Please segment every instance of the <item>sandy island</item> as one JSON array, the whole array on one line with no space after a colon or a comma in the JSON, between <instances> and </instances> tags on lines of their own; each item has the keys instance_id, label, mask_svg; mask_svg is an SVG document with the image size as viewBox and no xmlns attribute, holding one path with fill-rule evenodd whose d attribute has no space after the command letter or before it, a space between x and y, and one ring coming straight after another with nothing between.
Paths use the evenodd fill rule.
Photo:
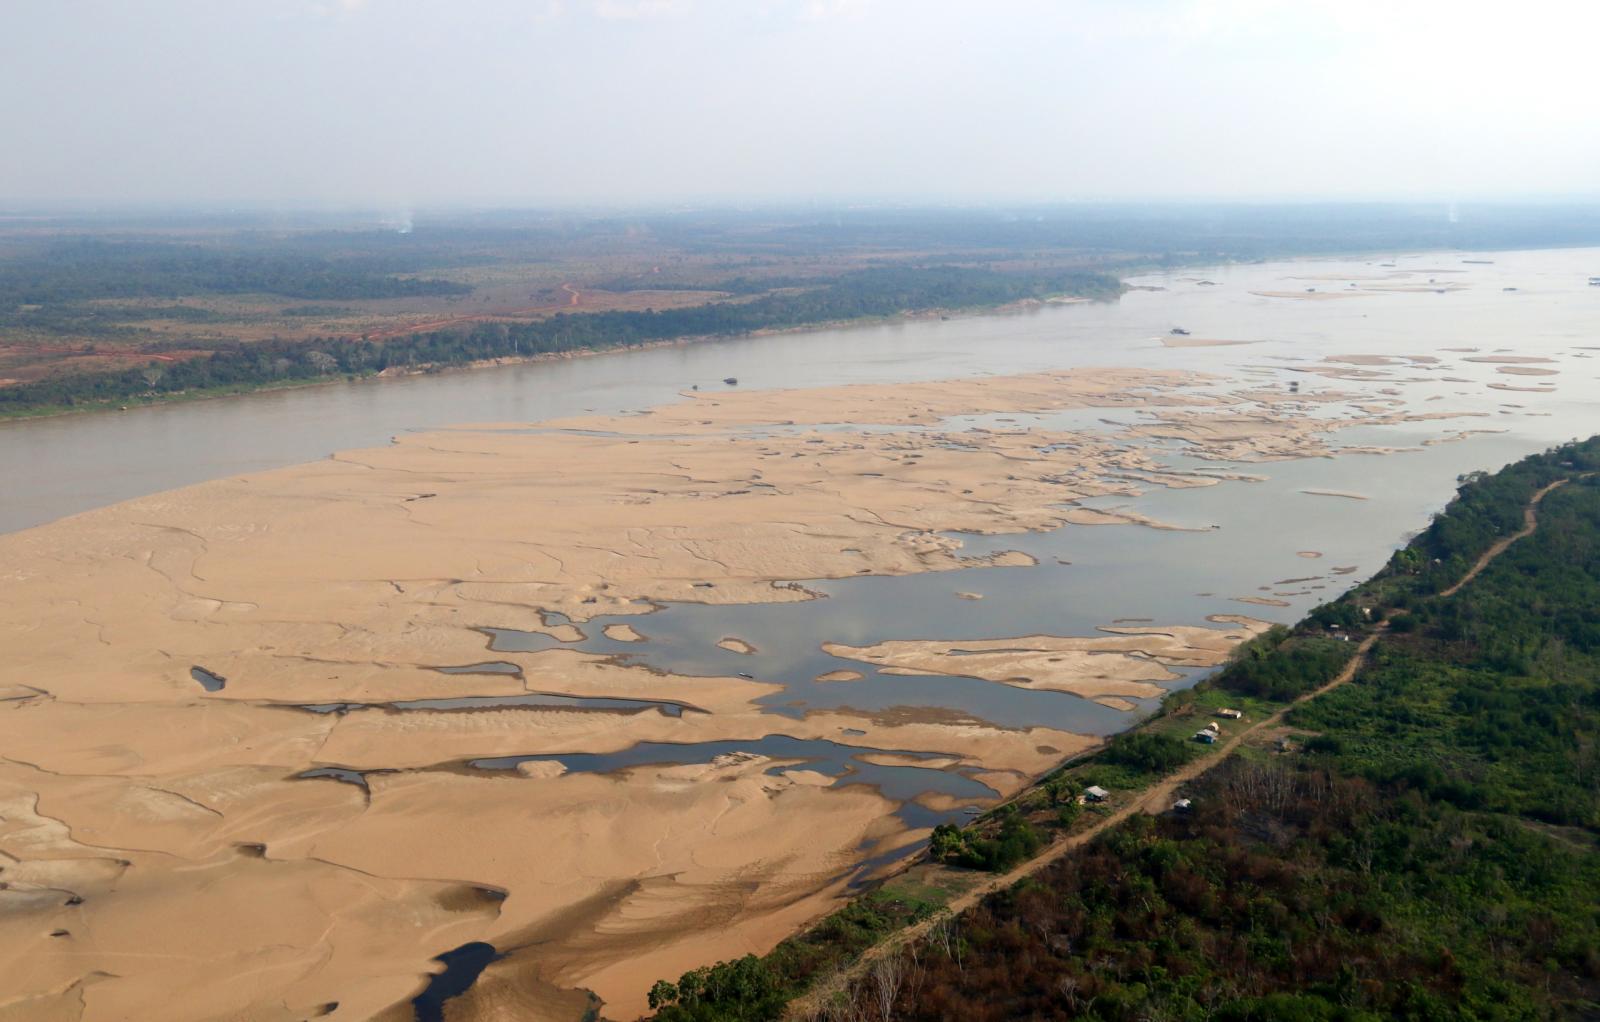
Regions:
<instances>
[{"instance_id":1,"label":"sandy island","mask_svg":"<svg viewBox=\"0 0 1600 1022\"><path fill-rule=\"evenodd\" d=\"M1172 669L1220 666L1235 646L1270 627L1267 623L1240 616L1219 616L1212 620L1231 627L1213 629L1193 626L1101 626L1110 636L1090 638L1039 636L956 642L921 640L888 641L865 647L826 642L822 648L833 656L875 664L883 674L971 677L1021 688L1065 692L1093 699L1117 699L1116 707L1132 709L1124 697L1153 698L1165 692L1163 685L1183 678Z\"/></svg>"},{"instance_id":2,"label":"sandy island","mask_svg":"<svg viewBox=\"0 0 1600 1022\"><path fill-rule=\"evenodd\" d=\"M913 838L878 791L754 754L586 773L546 757L777 736L829 740L872 755L929 753L974 770L1002 796L1098 739L1044 727L1009 729L940 711L774 713L759 701L782 689L747 677L682 677L561 646L526 653L486 650L489 628L542 632L558 644L582 640L584 622L672 601L718 604L807 601L816 595L787 581L1034 563L1024 555L967 556L952 533L1007 534L1138 516L1073 508L1080 498L1135 495L1141 485L1216 485L1217 477L1166 469L1144 442L1179 442L1201 459L1259 461L1325 455L1340 428L1420 419L1394 411L1318 420L1251 396L1218 394L1215 378L1174 371L1095 369L944 382L705 394L645 414L568 419L543 430L493 425L404 434L389 446L157 494L0 538L0 856L0 1013L92 1020L311 1017L406 1019L439 954L470 941L490 941L503 955L451 1009L451 1018L576 1018L600 996L610 1017L632 1017L653 979L771 945L837 904L856 865ZM1257 626L1240 617L1211 628L1107 627L1105 636L839 647L841 653L899 671L949 673L1078 693L1117 704L1159 693L1177 669L1214 664ZM1160 418L1107 432L945 430L951 415L1161 406ZM401 709L405 700L545 696L634 700L626 706L479 705L470 709ZM903 427L897 430L808 429L839 421ZM632 627L609 624L607 638L637 643Z\"/></svg>"},{"instance_id":3,"label":"sandy island","mask_svg":"<svg viewBox=\"0 0 1600 1022\"><path fill-rule=\"evenodd\" d=\"M845 669L828 671L815 677L816 682L846 682L863 680L864 676L861 672Z\"/></svg>"},{"instance_id":4,"label":"sandy island","mask_svg":"<svg viewBox=\"0 0 1600 1022\"><path fill-rule=\"evenodd\" d=\"M1334 497L1365 501L1369 499L1366 495L1349 491L1315 488L1303 488L1300 492L1304 494Z\"/></svg>"},{"instance_id":5,"label":"sandy island","mask_svg":"<svg viewBox=\"0 0 1600 1022\"><path fill-rule=\"evenodd\" d=\"M1196 338L1184 336L1166 336L1161 338L1164 347L1175 348L1225 347L1255 344L1261 342L1246 340L1229 340Z\"/></svg>"}]
</instances>

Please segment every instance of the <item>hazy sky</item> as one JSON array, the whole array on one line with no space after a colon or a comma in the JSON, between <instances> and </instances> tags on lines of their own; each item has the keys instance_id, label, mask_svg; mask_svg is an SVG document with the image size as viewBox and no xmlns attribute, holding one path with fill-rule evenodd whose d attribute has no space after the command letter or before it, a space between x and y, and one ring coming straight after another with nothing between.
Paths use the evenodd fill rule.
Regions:
<instances>
[{"instance_id":1,"label":"hazy sky","mask_svg":"<svg viewBox=\"0 0 1600 1022\"><path fill-rule=\"evenodd\" d=\"M507 202L812 199L1403 198L1600 196L1600 5L1590 0L1336 0L206 0L0 0L0 200L341 202L383 206Z\"/></svg>"}]
</instances>

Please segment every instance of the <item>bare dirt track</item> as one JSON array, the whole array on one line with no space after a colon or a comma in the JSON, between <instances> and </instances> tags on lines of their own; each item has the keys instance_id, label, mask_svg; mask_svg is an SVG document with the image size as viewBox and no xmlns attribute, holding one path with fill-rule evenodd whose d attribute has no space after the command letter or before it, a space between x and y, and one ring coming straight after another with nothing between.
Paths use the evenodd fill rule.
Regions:
<instances>
[{"instance_id":1,"label":"bare dirt track","mask_svg":"<svg viewBox=\"0 0 1600 1022\"><path fill-rule=\"evenodd\" d=\"M1524 513L1524 527L1515 534L1496 541L1477 561L1462 579L1439 594L1443 598L1452 597L1463 587L1472 581L1494 560L1515 542L1531 534L1537 528L1537 508L1547 494L1571 480L1563 479L1549 484L1535 493Z\"/></svg>"}]
</instances>

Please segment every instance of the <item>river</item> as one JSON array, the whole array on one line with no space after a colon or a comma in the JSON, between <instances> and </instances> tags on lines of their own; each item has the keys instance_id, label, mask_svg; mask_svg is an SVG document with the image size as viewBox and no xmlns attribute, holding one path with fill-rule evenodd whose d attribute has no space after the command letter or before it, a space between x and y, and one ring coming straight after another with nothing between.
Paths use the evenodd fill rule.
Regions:
<instances>
[{"instance_id":1,"label":"river","mask_svg":"<svg viewBox=\"0 0 1600 1022\"><path fill-rule=\"evenodd\" d=\"M484 749L421 769L350 769L341 761L285 754L310 768L290 775L308 813L342 795L360 801L360 814L325 830L326 841L370 818L413 822L403 836L340 852L354 858L395 844L412 856L454 849L448 868L403 861L402 875L465 877L529 919L538 884L523 882L525 799L554 785L512 781L527 766L592 777L661 763L680 767L742 752L770 757L769 772L804 767L813 784L876 789L911 832L973 812L996 794L994 775L943 754L964 753L960 731L941 755L876 743L861 729L908 713L1106 736L1154 709L1154 700L1105 701L957 676L898 675L828 653L822 643L864 646L890 639L962 640L1094 635L1117 620L1196 626L1222 614L1289 622L1371 573L1451 496L1461 473L1498 466L1596 428L1600 288L1588 286L1600 249L1295 261L1179 270L1136 277L1117 303L1055 304L1004 314L919 319L384 381L371 381L0 426L0 530L13 531L175 486L322 458L336 450L379 445L404 432L466 422L520 424L583 412L616 413L667 403L688 386L764 388L923 380L1089 366L1183 368L1215 374L1217 391L1343 395L1304 414L1348 418L1361 406L1441 416L1337 430L1329 457L1246 463L1203 461L1174 440L1127 438L1173 468L1232 476L1214 486L1164 488L1083 502L1140 513L1182 531L1131 525L1071 526L1029 535L959 536L969 554L1022 550L1037 563L905 575L793 580L824 599L721 607L682 602L576 623L581 637L487 628L479 662L427 664L449 674L506 673L519 652L564 645L683 676L741 676L781 686L760 699L761 723L734 741L642 741L614 751ZM498 921L419 953L422 962L450 945L445 972L413 1004L427 1018L514 944L533 973L553 947L579 956L569 976L634 1001L665 966L652 959L632 978L611 971L614 958L671 952L673 939L640 923L640 943L594 948L590 935L635 925L623 910L592 926L575 915L552 943L527 945ZM412 711L466 734L482 709L561 709L567 714L664 714L684 724L703 711L672 691L651 699L536 692L513 696L442 696L381 702L386 722ZM227 861L262 892L296 854L281 811L206 810L275 856ZM1150 408L961 416L940 429L974 426L1107 431L1154 419ZM483 794L476 812L513 811L479 834L417 813L430 783ZM195 668L168 709L174 720L224 720L224 676ZM845 862L841 879L861 880L915 848L909 833ZM219 918L206 886L185 890L184 932ZM286 726L359 707L322 701L268 710ZM783 726L827 709L848 721L821 737L789 737ZM362 955L383 929L352 923L338 939ZM738 859L748 842L736 835L704 846ZM327 939L320 908L307 917L308 947ZM574 842L614 832L599 822L572 830ZM125 901L92 898L86 903L113 918ZM132 659L147 654L136 634L120 639ZM818 678L845 669L863 676L846 684ZM119 750L121 733L92 750L96 757ZM232 755L235 743L222 741L203 755ZM174 770L185 778L201 769L186 758ZM50 712L78 712L79 704L63 699ZM659 837L616 843L634 852ZM505 841L502 859L475 857ZM339 867L317 858L315 868L337 877Z\"/></svg>"},{"instance_id":2,"label":"river","mask_svg":"<svg viewBox=\"0 0 1600 1022\"><path fill-rule=\"evenodd\" d=\"M314 460L337 450L382 444L399 432L466 422L532 421L589 411L612 413L658 405L691 386L718 387L731 375L747 388L802 387L1025 372L1081 365L1155 365L1213 370L1337 352L1383 353L1450 346L1511 347L1572 355L1572 346L1594 342L1593 325L1600 321L1600 289L1585 284L1600 265L1600 249L1286 262L1194 268L1134 278L1134 283L1166 290L1132 291L1113 303L1054 305L1009 314L912 319L883 324L723 340L498 368L266 392L229 398L0 424L0 477L12 481L0 506L0 532L14 531L95 507L213 478ZM1435 279L1468 287L1447 294L1399 292L1346 300L1310 301L1261 297L1254 290L1336 289L1348 279L1439 268L1400 283ZM1554 401L1540 395L1555 419L1513 421L1514 434L1536 447L1565 434L1554 427L1583 421L1582 385L1569 375ZM1262 341L1245 347L1167 349L1159 341L1175 326L1195 336Z\"/></svg>"}]
</instances>

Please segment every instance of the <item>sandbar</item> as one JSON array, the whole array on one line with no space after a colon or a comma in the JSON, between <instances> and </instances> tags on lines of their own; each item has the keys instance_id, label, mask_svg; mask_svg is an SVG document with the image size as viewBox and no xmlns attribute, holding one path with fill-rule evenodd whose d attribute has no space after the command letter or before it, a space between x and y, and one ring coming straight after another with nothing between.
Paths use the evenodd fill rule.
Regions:
<instances>
[{"instance_id":1,"label":"sandbar","mask_svg":"<svg viewBox=\"0 0 1600 1022\"><path fill-rule=\"evenodd\" d=\"M1208 339L1177 336L1166 336L1161 339L1164 346L1171 348L1191 348L1236 346L1260 343L1260 341Z\"/></svg>"},{"instance_id":2,"label":"sandbar","mask_svg":"<svg viewBox=\"0 0 1600 1022\"><path fill-rule=\"evenodd\" d=\"M1344 498L1363 501L1369 499L1366 495L1348 491L1314 488L1303 488L1300 492L1306 494Z\"/></svg>"},{"instance_id":3,"label":"sandbar","mask_svg":"<svg viewBox=\"0 0 1600 1022\"><path fill-rule=\"evenodd\" d=\"M586 1006L593 990L613 1018L641 1013L650 982L714 960L765 949L839 903L863 858L909 839L894 802L867 785L836 785L808 766L749 756L597 772L564 766L561 757L774 736L952 758L1006 794L1100 739L1047 727L1005 728L933 707L778 714L763 702L783 689L751 678L679 676L576 649L586 622L666 604L798 603L819 595L791 581L1033 564L1025 553L972 556L956 536L1017 534L1094 521L1156 526L1134 514L1073 506L1085 498L1131 498L1145 486L1192 486L1145 442L1179 441L1194 456L1220 461L1323 456L1338 429L1417 419L1395 412L1308 421L1293 409L1219 391L1217 378L1173 370L1087 369L952 381L771 392L708 392L641 414L405 432L389 445L153 495L0 538L0 852L9 858L0 904L0 1003L87 1019L309 1016L333 1000L354 1019L406 1011L447 949L484 940L505 954L459 1007L489 1017L496 1004ZM950 673L1077 693L1119 705L1161 693L1180 668L1218 664L1254 626L1218 621L1220 628L1109 627L1105 636L863 646L857 658L903 671ZM1159 420L1106 430L954 430L951 415L1160 408ZM499 630L543 633L559 645L524 653L485 648ZM509 705L491 701L545 696L632 701L626 706ZM491 699L470 709L395 709L407 700ZM637 642L629 625L606 624L608 639ZM817 429L841 422L902 429ZM59 927L72 942L39 939Z\"/></svg>"},{"instance_id":4,"label":"sandbar","mask_svg":"<svg viewBox=\"0 0 1600 1022\"><path fill-rule=\"evenodd\" d=\"M864 676L861 672L845 669L841 669L822 673L814 679L818 682L847 682L863 680Z\"/></svg>"},{"instance_id":5,"label":"sandbar","mask_svg":"<svg viewBox=\"0 0 1600 1022\"><path fill-rule=\"evenodd\" d=\"M1099 637L1034 636L955 642L936 640L892 640L863 647L827 642L822 648L833 656L875 664L882 673L906 675L954 675L991 681L1019 688L1065 692L1093 699L1156 697L1166 690L1162 686L1183 677L1169 668L1218 667L1236 645L1265 630L1267 625L1242 616L1216 619L1227 627L1115 625L1100 628L1111 635ZM1123 699L1121 708L1133 708Z\"/></svg>"}]
</instances>

